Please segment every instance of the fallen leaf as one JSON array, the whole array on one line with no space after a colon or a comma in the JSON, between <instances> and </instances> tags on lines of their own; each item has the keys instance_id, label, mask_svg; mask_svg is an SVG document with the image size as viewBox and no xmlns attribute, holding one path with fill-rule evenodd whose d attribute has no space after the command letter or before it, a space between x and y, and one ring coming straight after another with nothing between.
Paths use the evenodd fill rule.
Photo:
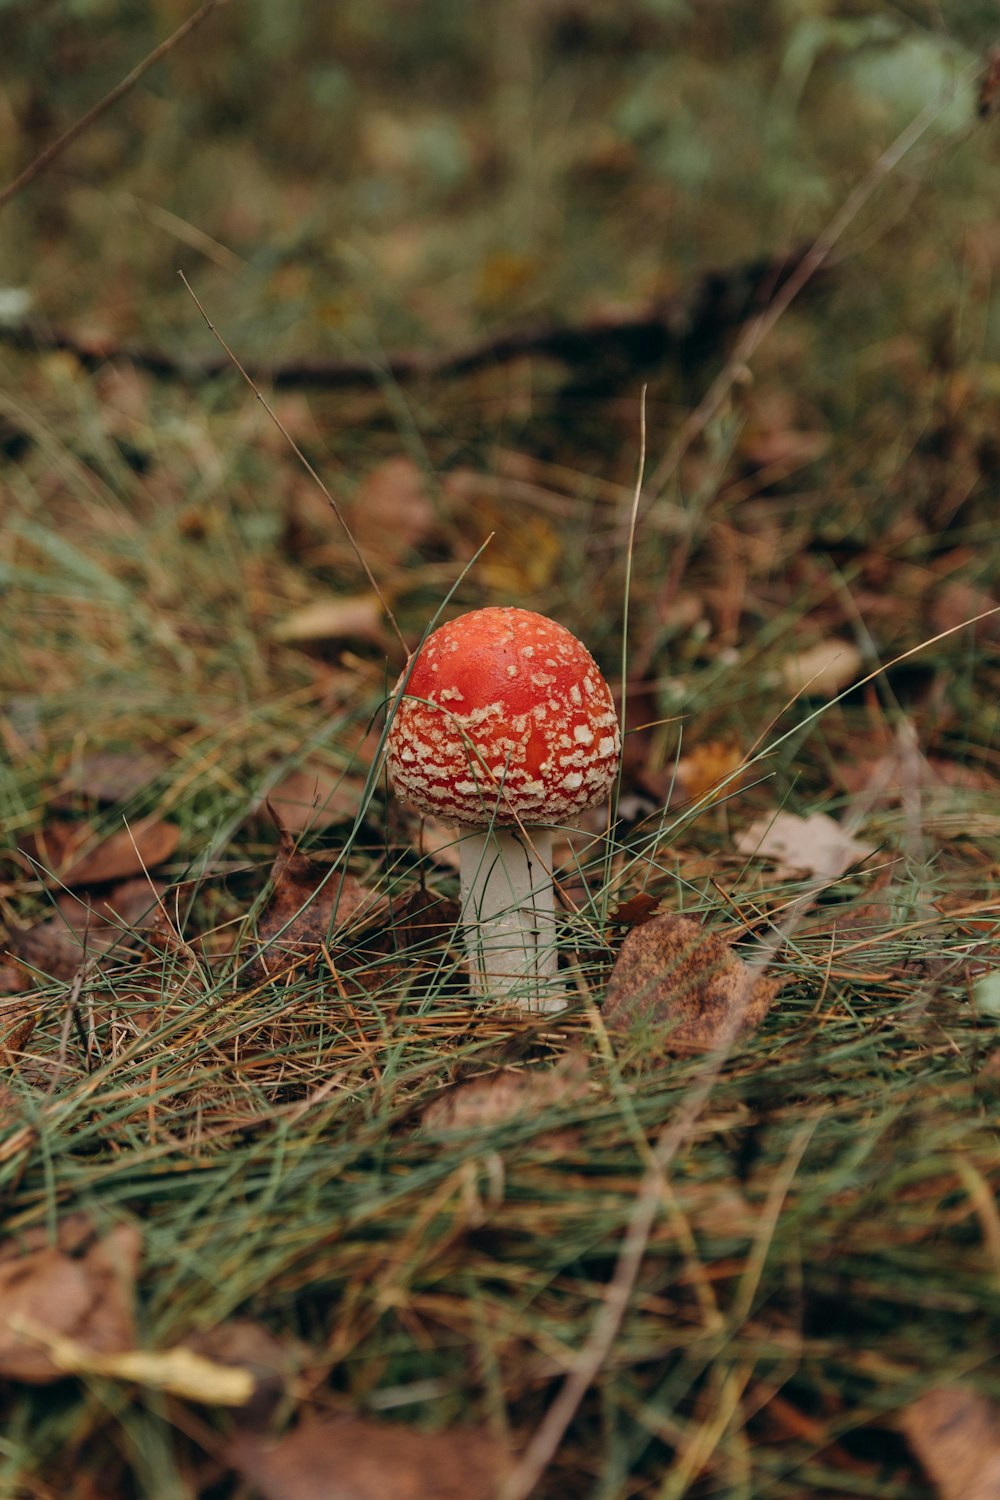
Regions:
<instances>
[{"instance_id":1,"label":"fallen leaf","mask_svg":"<svg viewBox=\"0 0 1000 1500\"><path fill-rule=\"evenodd\" d=\"M102 897L63 891L56 898L58 914L22 932L13 932L9 942L10 952L26 966L28 980L32 970L56 979L71 980L83 963L125 942L129 933L148 933L156 926L161 911L156 900L167 888L163 883L137 877L115 885Z\"/></svg>"},{"instance_id":2,"label":"fallen leaf","mask_svg":"<svg viewBox=\"0 0 1000 1500\"><path fill-rule=\"evenodd\" d=\"M1000 1410L987 1398L960 1388L943 1388L931 1391L916 1400L902 1413L901 1424L910 1446L936 1487L941 1500L1000 1500Z\"/></svg>"},{"instance_id":3,"label":"fallen leaf","mask_svg":"<svg viewBox=\"0 0 1000 1500\"><path fill-rule=\"evenodd\" d=\"M754 1209L743 1193L735 1185L715 1179L705 1181L689 1180L684 1183L681 1196L681 1206L684 1214L698 1234L699 1240L703 1235L724 1239L751 1239L761 1226Z\"/></svg>"},{"instance_id":4,"label":"fallen leaf","mask_svg":"<svg viewBox=\"0 0 1000 1500\"><path fill-rule=\"evenodd\" d=\"M67 981L73 978L84 962L108 951L117 939L118 933L107 925L98 923L89 931L79 932L70 929L60 917L52 917L22 932L13 931L8 945L10 953L25 966L25 971L30 983L35 972L52 979Z\"/></svg>"},{"instance_id":5,"label":"fallen leaf","mask_svg":"<svg viewBox=\"0 0 1000 1500\"><path fill-rule=\"evenodd\" d=\"M239 1435L227 1448L229 1461L265 1500L391 1500L494 1500L508 1460L499 1444L482 1429L461 1428L430 1434L396 1424L349 1416L340 1420L306 1420L290 1433L274 1441L247 1433Z\"/></svg>"},{"instance_id":6,"label":"fallen leaf","mask_svg":"<svg viewBox=\"0 0 1000 1500\"><path fill-rule=\"evenodd\" d=\"M481 304L492 310L507 306L535 284L544 264L538 257L511 250L499 249L487 254L480 265L478 299Z\"/></svg>"},{"instance_id":7,"label":"fallen leaf","mask_svg":"<svg viewBox=\"0 0 1000 1500\"><path fill-rule=\"evenodd\" d=\"M662 899L643 892L639 892L618 905L611 914L609 920L612 925L632 928L644 925L653 918Z\"/></svg>"},{"instance_id":8,"label":"fallen leaf","mask_svg":"<svg viewBox=\"0 0 1000 1500\"><path fill-rule=\"evenodd\" d=\"M169 758L159 749L146 748L132 751L99 751L75 761L62 779L59 788L50 805L58 806L73 805L76 801L83 800L97 804L124 804L145 790L168 766Z\"/></svg>"},{"instance_id":9,"label":"fallen leaf","mask_svg":"<svg viewBox=\"0 0 1000 1500\"><path fill-rule=\"evenodd\" d=\"M14 1092L4 1084L0 1084L0 1128L14 1124L20 1119L23 1113L20 1099Z\"/></svg>"},{"instance_id":10,"label":"fallen leaf","mask_svg":"<svg viewBox=\"0 0 1000 1500\"><path fill-rule=\"evenodd\" d=\"M20 861L25 868L34 873L40 865L46 885L80 886L105 883L138 875L161 865L174 854L180 839L180 830L177 825L149 816L101 838L89 823L55 820L38 833L27 837L20 846Z\"/></svg>"},{"instance_id":11,"label":"fallen leaf","mask_svg":"<svg viewBox=\"0 0 1000 1500\"><path fill-rule=\"evenodd\" d=\"M936 756L924 757L924 765L943 786L971 790L978 790L996 793L998 789L998 778L983 767L959 762Z\"/></svg>"},{"instance_id":12,"label":"fallen leaf","mask_svg":"<svg viewBox=\"0 0 1000 1500\"><path fill-rule=\"evenodd\" d=\"M551 582L565 551L564 537L547 516L525 509L521 488L511 481L480 474L468 468L455 468L444 478L443 489L451 501L456 515L473 523L472 539L477 546L488 535L493 535L489 546L477 565L478 574L489 589L509 598L522 598L545 589Z\"/></svg>"},{"instance_id":13,"label":"fallen leaf","mask_svg":"<svg viewBox=\"0 0 1000 1500\"><path fill-rule=\"evenodd\" d=\"M875 847L849 837L834 819L823 813L814 813L805 818L792 814L779 812L774 815L757 820L734 839L734 847L739 854L770 859L776 862L776 873L781 877L800 875L834 878L852 866L860 863L875 852Z\"/></svg>"},{"instance_id":14,"label":"fallen leaf","mask_svg":"<svg viewBox=\"0 0 1000 1500\"><path fill-rule=\"evenodd\" d=\"M971 987L972 999L977 1013L992 1020L1000 1019L1000 970L995 969L979 975L974 981Z\"/></svg>"},{"instance_id":15,"label":"fallen leaf","mask_svg":"<svg viewBox=\"0 0 1000 1500\"><path fill-rule=\"evenodd\" d=\"M855 903L839 908L836 917L836 932L839 942L855 942L864 937L872 938L898 924L899 896L893 889L897 872L891 865L878 871L870 881L863 897ZM828 919L824 916L824 932L829 930Z\"/></svg>"},{"instance_id":16,"label":"fallen leaf","mask_svg":"<svg viewBox=\"0 0 1000 1500\"><path fill-rule=\"evenodd\" d=\"M667 913L628 933L608 984L603 1013L608 1029L623 1030L637 1020L670 1023L663 1050L684 1055L711 1049L731 1033L737 1036L760 1024L783 981L753 976L747 965L730 951L736 935L706 930L691 919Z\"/></svg>"},{"instance_id":17,"label":"fallen leaf","mask_svg":"<svg viewBox=\"0 0 1000 1500\"><path fill-rule=\"evenodd\" d=\"M336 596L319 600L294 611L274 627L273 636L277 641L288 644L303 644L327 640L356 639L368 640L380 646L387 645L382 606L374 593L357 596Z\"/></svg>"},{"instance_id":18,"label":"fallen leaf","mask_svg":"<svg viewBox=\"0 0 1000 1500\"><path fill-rule=\"evenodd\" d=\"M985 1060L977 1075L977 1084L992 1093L1000 1090L1000 1048L995 1048Z\"/></svg>"},{"instance_id":19,"label":"fallen leaf","mask_svg":"<svg viewBox=\"0 0 1000 1500\"><path fill-rule=\"evenodd\" d=\"M372 553L391 561L398 561L408 552L425 543L436 527L437 518L433 504L428 496L426 476L410 458L397 457L381 463L363 478L350 509L350 525L357 544L365 555Z\"/></svg>"},{"instance_id":20,"label":"fallen leaf","mask_svg":"<svg viewBox=\"0 0 1000 1500\"><path fill-rule=\"evenodd\" d=\"M730 740L709 740L696 745L681 758L664 766L654 767L648 761L650 742L647 725L640 724L637 717L629 737L636 742L634 749L639 749L645 740L646 746L633 766L635 778L643 789L653 800L654 808L683 806L705 796L717 789L719 796L725 796L742 783L743 752L735 742ZM648 711L644 707L642 717L648 717Z\"/></svg>"},{"instance_id":21,"label":"fallen leaf","mask_svg":"<svg viewBox=\"0 0 1000 1500\"><path fill-rule=\"evenodd\" d=\"M115 884L106 893L99 895L89 892L61 892L54 898L60 918L73 932L83 933L94 930L95 926L109 926L119 934L126 931L144 931L154 927L160 915L160 900L168 888L165 882L150 879L143 875L130 878Z\"/></svg>"},{"instance_id":22,"label":"fallen leaf","mask_svg":"<svg viewBox=\"0 0 1000 1500\"><path fill-rule=\"evenodd\" d=\"M435 1134L447 1131L492 1128L513 1118L530 1118L563 1101L584 1097L588 1086L586 1063L582 1055L571 1054L566 1062L554 1068L529 1070L510 1067L500 1069L488 1075L454 1085L432 1100L421 1112L420 1123L423 1129Z\"/></svg>"},{"instance_id":23,"label":"fallen leaf","mask_svg":"<svg viewBox=\"0 0 1000 1500\"><path fill-rule=\"evenodd\" d=\"M830 638L788 656L782 665L781 678L784 687L791 696L803 695L815 698L827 698L835 696L857 679L862 663L861 654L853 642Z\"/></svg>"},{"instance_id":24,"label":"fallen leaf","mask_svg":"<svg viewBox=\"0 0 1000 1500\"><path fill-rule=\"evenodd\" d=\"M334 773L320 765L306 765L285 776L268 794L267 801L285 829L293 833L324 829L335 823L354 820L362 805L365 784L359 780Z\"/></svg>"},{"instance_id":25,"label":"fallen leaf","mask_svg":"<svg viewBox=\"0 0 1000 1500\"><path fill-rule=\"evenodd\" d=\"M53 1339L65 1338L92 1355L116 1353L133 1347L135 1339L133 1308L134 1286L142 1246L139 1231L131 1225L119 1225L99 1240L85 1224L74 1226L81 1234L65 1236L68 1249L43 1245L17 1253L16 1245L6 1244L0 1262L0 1376L33 1384L49 1384L67 1373L47 1347Z\"/></svg>"},{"instance_id":26,"label":"fallen leaf","mask_svg":"<svg viewBox=\"0 0 1000 1500\"><path fill-rule=\"evenodd\" d=\"M349 872L310 858L298 848L295 834L279 826L279 848L271 871L272 895L257 924L258 955L246 968L246 982L255 983L264 978L271 978L298 963L316 958L330 941L343 939L347 927L355 937L362 928L383 917L388 909L386 899L373 893Z\"/></svg>"},{"instance_id":27,"label":"fallen leaf","mask_svg":"<svg viewBox=\"0 0 1000 1500\"><path fill-rule=\"evenodd\" d=\"M21 1059L21 1055L35 1029L39 1012L39 1005L23 998L1 998L0 1003L0 1064L10 1069L15 1068Z\"/></svg>"}]
</instances>

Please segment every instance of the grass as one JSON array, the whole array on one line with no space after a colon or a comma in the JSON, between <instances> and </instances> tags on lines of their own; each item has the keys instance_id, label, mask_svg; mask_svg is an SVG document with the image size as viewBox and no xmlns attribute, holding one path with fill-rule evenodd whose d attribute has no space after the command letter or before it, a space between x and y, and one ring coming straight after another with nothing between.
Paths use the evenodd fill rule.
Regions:
<instances>
[{"instance_id":1,"label":"grass","mask_svg":"<svg viewBox=\"0 0 1000 1500\"><path fill-rule=\"evenodd\" d=\"M306 836L307 848L390 898L389 917L270 983L247 969L277 841L259 795L307 760L362 787L377 761L377 715L401 662L369 637L289 645L280 624L318 596L358 596L366 585L324 502L236 376L201 385L150 381L119 361L90 374L69 356L3 351L0 536L0 821L9 850L51 823L62 781L100 752L155 750L161 769L116 803L71 805L108 833L151 813L179 824L168 934L69 977L33 981L37 1026L0 1092L0 1194L6 1243L55 1232L75 1212L142 1230L138 1340L155 1351L247 1316L273 1332L293 1370L263 1423L276 1431L306 1412L358 1412L436 1432L476 1421L523 1451L593 1333L648 1174L651 1149L705 1084L705 1060L668 1058L655 1026L608 1041L599 1005L620 938L607 913L639 889L677 910L766 936L803 887L733 850L734 834L775 809L850 815L874 766L912 729L932 772L911 757L862 822L877 858L824 893L774 959L785 984L768 1020L722 1066L658 1186L657 1210L618 1332L536 1491L544 1497L922 1500L932 1494L898 1432L898 1414L927 1388L962 1382L999 1399L996 1020L975 1004L975 979L996 962L996 637L988 622L941 638L816 716L783 687L787 657L831 635L856 645L866 674L987 606L996 573L995 324L985 229L995 202L995 124L933 140L870 207L825 284L790 310L628 542L639 435L639 388L575 395L550 367L504 369L442 386L274 398L280 415L349 516L364 525L369 470L403 452L425 473L434 516L409 548L372 532L365 550L411 643L457 581L452 609L515 601L552 614L583 636L612 679L629 663L630 728L622 821L565 867L580 915L563 934L577 997L563 1017L469 1007L449 926L454 869L415 849L413 829L374 773L357 818ZM830 34L807 69L796 21L763 8L555 7L544 25L488 7L494 52L469 35L465 8L440 4L421 20L401 15L393 46L362 6L339 6L337 21L271 19L266 49L242 49L234 6L162 83L80 145L66 176L13 203L2 227L8 266L51 320L198 350L204 331L174 274L183 225L240 256L205 255L191 281L239 354L315 352L317 328L338 352L457 344L495 326L680 290L701 272L813 234L894 131L893 41ZM143 1388L92 1378L1 1389L0 1494L237 1496L240 1482L214 1465L237 1419ZM423 1114L452 1085L497 1074L548 1080L584 1060L534 1108L448 1130ZM650 380L645 416L651 468L725 356L723 347ZM766 755L721 795L684 804L683 759L757 744ZM9 936L51 914L57 892L5 859L0 910ZM263 84L308 64L304 133L284 91ZM58 47L98 65L78 21L49 18ZM418 887L441 899L442 931L411 920L407 900ZM977 45L969 7L946 17L941 49ZM925 16L892 14L904 38L934 41ZM80 67L63 73L85 108L98 76ZM133 62L144 40L123 24L114 43ZM175 228L135 211L136 202L162 203Z\"/></svg>"}]
</instances>

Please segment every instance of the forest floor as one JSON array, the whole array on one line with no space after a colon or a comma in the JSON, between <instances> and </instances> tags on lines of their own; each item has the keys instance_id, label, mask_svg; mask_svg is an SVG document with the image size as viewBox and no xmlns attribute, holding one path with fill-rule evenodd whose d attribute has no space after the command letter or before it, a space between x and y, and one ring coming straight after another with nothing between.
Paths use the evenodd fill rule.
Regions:
<instances>
[{"instance_id":1,"label":"forest floor","mask_svg":"<svg viewBox=\"0 0 1000 1500\"><path fill-rule=\"evenodd\" d=\"M233 0L0 212L0 891L0 1494L72 1500L375 1497L966 1500L1000 1449L1000 1148L1000 761L998 171L998 125L980 88L991 7L952 6L938 30L883 7L621 4L269 7ZM459 930L456 830L417 819L386 788L384 708L406 657L335 513L344 517L410 649L437 617L510 602L555 617L587 642L625 712L625 754L615 802L557 837L565 1011L545 1016L470 995ZM2 178L8 179L183 17L168 3L125 25L97 4L12 29ZM844 233L778 318L766 311L838 213ZM883 173L891 142L956 77L918 141ZM258 384L270 415L214 339L177 270Z\"/></svg>"}]
</instances>

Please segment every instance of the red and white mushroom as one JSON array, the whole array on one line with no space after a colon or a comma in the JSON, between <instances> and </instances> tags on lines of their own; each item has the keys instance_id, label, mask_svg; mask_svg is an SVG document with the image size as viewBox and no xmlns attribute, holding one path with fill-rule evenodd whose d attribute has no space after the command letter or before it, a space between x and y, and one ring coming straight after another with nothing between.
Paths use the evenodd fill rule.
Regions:
<instances>
[{"instance_id":1,"label":"red and white mushroom","mask_svg":"<svg viewBox=\"0 0 1000 1500\"><path fill-rule=\"evenodd\" d=\"M397 793L420 811L477 830L461 843L462 912L473 983L478 992L508 992L535 1009L555 1009L562 1003L557 992L551 825L565 822L607 796L618 770L621 740L617 716L609 688L590 653L566 628L536 613L515 607L476 610L440 627L429 636L397 685L397 700L387 742L387 771Z\"/></svg>"}]
</instances>

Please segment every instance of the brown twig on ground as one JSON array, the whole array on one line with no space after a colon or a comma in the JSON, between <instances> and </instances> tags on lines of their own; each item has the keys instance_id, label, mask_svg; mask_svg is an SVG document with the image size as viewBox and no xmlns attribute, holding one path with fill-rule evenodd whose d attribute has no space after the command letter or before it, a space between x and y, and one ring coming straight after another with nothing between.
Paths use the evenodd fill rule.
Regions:
<instances>
[{"instance_id":1,"label":"brown twig on ground","mask_svg":"<svg viewBox=\"0 0 1000 1500\"><path fill-rule=\"evenodd\" d=\"M203 4L138 64L110 91L61 135L47 146L16 178L0 191L0 210L45 170L82 134L131 90L151 68L189 36L225 0L204 0Z\"/></svg>"},{"instance_id":2,"label":"brown twig on ground","mask_svg":"<svg viewBox=\"0 0 1000 1500\"><path fill-rule=\"evenodd\" d=\"M645 372L671 359L689 367L718 347L728 331L759 315L800 263L803 249L776 260L764 260L704 274L691 294L645 306L626 316L597 318L574 324L535 325L509 329L445 352L397 351L380 360L305 357L284 362L244 362L244 370L256 383L278 388L376 388L387 381L405 383L420 379L459 378L530 356L553 359L575 371L598 375L602 385ZM86 338L36 319L0 325L0 342L28 351L67 351L85 368L94 369L112 360L123 360L159 378L204 383L232 371L227 358L195 358L108 338Z\"/></svg>"}]
</instances>

